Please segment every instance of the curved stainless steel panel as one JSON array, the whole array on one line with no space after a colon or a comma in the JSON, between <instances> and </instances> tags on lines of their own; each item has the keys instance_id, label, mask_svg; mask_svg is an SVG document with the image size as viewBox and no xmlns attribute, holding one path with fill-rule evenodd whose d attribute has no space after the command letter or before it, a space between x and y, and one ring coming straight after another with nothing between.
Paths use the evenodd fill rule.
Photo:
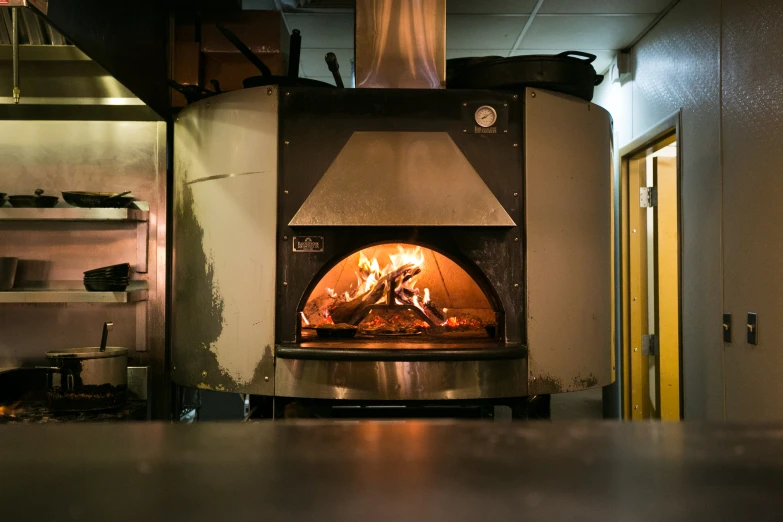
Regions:
<instances>
[{"instance_id":1,"label":"curved stainless steel panel","mask_svg":"<svg viewBox=\"0 0 783 522\"><path fill-rule=\"evenodd\" d=\"M275 313L273 303L275 299L277 183L277 86L225 93L191 105L181 112L175 125L172 332L171 364L173 381L181 385L213 390L272 395L274 383L273 353Z\"/></svg>"},{"instance_id":2,"label":"curved stainless steel panel","mask_svg":"<svg viewBox=\"0 0 783 522\"><path fill-rule=\"evenodd\" d=\"M527 359L510 360L414 362L340 361L277 359L275 396L328 399L369 400L439 400L514 397L527 395Z\"/></svg>"},{"instance_id":3,"label":"curved stainless steel panel","mask_svg":"<svg viewBox=\"0 0 783 522\"><path fill-rule=\"evenodd\" d=\"M527 305L530 391L535 394L561 393L607 385L612 382L611 299L612 288L611 221L612 200L611 139L611 118L606 110L575 97L529 88L525 91L526 241Z\"/></svg>"}]
</instances>

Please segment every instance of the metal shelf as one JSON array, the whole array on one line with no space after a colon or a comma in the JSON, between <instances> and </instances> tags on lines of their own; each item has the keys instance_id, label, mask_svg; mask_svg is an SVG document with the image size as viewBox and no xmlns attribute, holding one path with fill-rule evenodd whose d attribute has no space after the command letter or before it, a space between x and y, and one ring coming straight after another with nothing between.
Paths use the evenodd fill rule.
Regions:
<instances>
[{"instance_id":1,"label":"metal shelf","mask_svg":"<svg viewBox=\"0 0 783 522\"><path fill-rule=\"evenodd\" d=\"M114 209L110 208L79 208L75 207L35 208L24 208L2 207L0 211L0 221L119 221L146 222L149 218L149 211L137 208Z\"/></svg>"},{"instance_id":2,"label":"metal shelf","mask_svg":"<svg viewBox=\"0 0 783 522\"><path fill-rule=\"evenodd\" d=\"M148 300L148 283L144 281L132 281L124 292L99 292L87 291L81 281L46 281L44 282L29 282L20 287L16 287L8 291L0 291L0 303L128 303Z\"/></svg>"}]
</instances>

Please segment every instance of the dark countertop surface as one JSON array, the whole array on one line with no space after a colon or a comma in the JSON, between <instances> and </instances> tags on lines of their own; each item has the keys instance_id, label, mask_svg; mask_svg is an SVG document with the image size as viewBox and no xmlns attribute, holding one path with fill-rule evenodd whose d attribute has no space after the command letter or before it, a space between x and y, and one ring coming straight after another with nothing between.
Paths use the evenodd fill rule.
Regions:
<instances>
[{"instance_id":1,"label":"dark countertop surface","mask_svg":"<svg viewBox=\"0 0 783 522\"><path fill-rule=\"evenodd\" d=\"M783 425L746 426L719 424L603 423L379 422L268 422L179 425L155 423L28 425L0 426L0 520L185 521L304 520L331 521L430 521L567 520L582 521L783 520Z\"/></svg>"}]
</instances>

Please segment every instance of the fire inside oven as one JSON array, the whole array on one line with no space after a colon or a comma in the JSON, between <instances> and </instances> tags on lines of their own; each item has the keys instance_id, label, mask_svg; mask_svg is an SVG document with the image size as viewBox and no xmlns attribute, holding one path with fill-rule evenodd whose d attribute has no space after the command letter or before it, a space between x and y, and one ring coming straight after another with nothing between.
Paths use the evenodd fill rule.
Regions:
<instances>
[{"instance_id":1,"label":"fire inside oven","mask_svg":"<svg viewBox=\"0 0 783 522\"><path fill-rule=\"evenodd\" d=\"M306 339L316 338L397 339L401 337L436 339L451 341L495 338L498 317L489 300L475 280L454 261L440 253L421 246L403 243L375 245L351 254L334 265L317 283L300 312L302 337Z\"/></svg>"}]
</instances>

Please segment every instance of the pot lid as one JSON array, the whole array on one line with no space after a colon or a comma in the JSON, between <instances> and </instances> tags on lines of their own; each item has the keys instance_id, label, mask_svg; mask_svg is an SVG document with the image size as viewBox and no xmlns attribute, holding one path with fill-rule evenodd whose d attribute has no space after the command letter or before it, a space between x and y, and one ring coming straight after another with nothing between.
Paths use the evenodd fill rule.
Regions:
<instances>
[{"instance_id":1,"label":"pot lid","mask_svg":"<svg viewBox=\"0 0 783 522\"><path fill-rule=\"evenodd\" d=\"M83 348L76 348L61 350L49 351L45 353L48 358L71 358L84 359L103 358L127 356L128 352L128 349L123 347L106 347L105 351L101 352L99 347L87 347Z\"/></svg>"}]
</instances>

